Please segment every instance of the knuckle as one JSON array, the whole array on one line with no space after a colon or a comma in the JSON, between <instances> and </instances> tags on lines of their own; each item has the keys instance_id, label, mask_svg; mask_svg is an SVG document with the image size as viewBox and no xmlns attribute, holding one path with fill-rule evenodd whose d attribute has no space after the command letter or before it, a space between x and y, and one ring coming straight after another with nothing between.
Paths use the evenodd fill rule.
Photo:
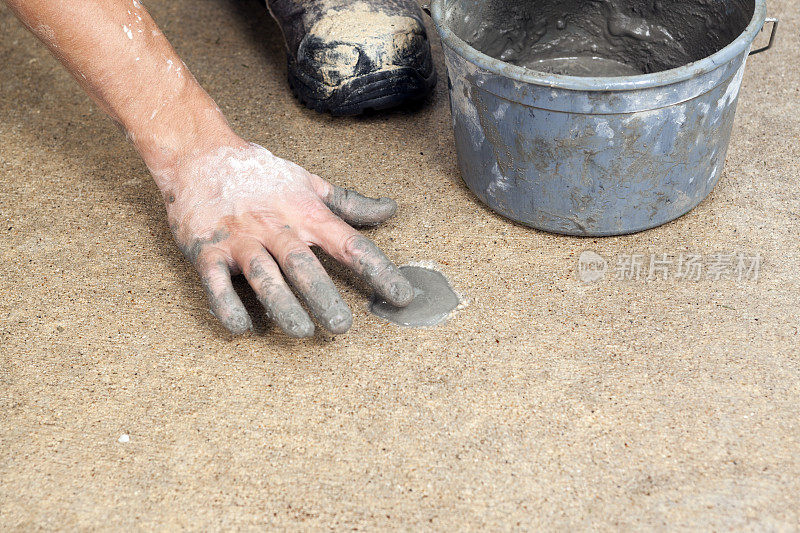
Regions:
<instances>
[{"instance_id":1,"label":"knuckle","mask_svg":"<svg viewBox=\"0 0 800 533\"><path fill-rule=\"evenodd\" d=\"M251 213L252 219L255 225L253 229L257 230L263 228L276 232L280 230L283 226L280 215L272 210L259 210Z\"/></svg>"},{"instance_id":2,"label":"knuckle","mask_svg":"<svg viewBox=\"0 0 800 533\"><path fill-rule=\"evenodd\" d=\"M179 240L179 245L184 254L191 262L195 263L202 258L211 255L225 255L230 241L231 235L228 229L218 229L214 231L209 230L200 233L195 237L188 240L185 245L181 245Z\"/></svg>"},{"instance_id":3,"label":"knuckle","mask_svg":"<svg viewBox=\"0 0 800 533\"><path fill-rule=\"evenodd\" d=\"M233 262L226 253L211 246L206 246L198 253L194 259L193 263L196 269L202 274L211 271L229 271Z\"/></svg>"},{"instance_id":4,"label":"knuckle","mask_svg":"<svg viewBox=\"0 0 800 533\"><path fill-rule=\"evenodd\" d=\"M259 296L261 302L268 311L273 320L277 314L293 307L293 295L288 287L282 283L277 283L270 281L265 281L261 288Z\"/></svg>"},{"instance_id":5,"label":"knuckle","mask_svg":"<svg viewBox=\"0 0 800 533\"><path fill-rule=\"evenodd\" d=\"M203 270L199 270L202 282L205 288L212 293L217 293L223 291L226 287L229 274L227 270L220 268L215 268L211 267Z\"/></svg>"},{"instance_id":6,"label":"knuckle","mask_svg":"<svg viewBox=\"0 0 800 533\"><path fill-rule=\"evenodd\" d=\"M316 226L328 224L338 220L326 206L317 200L309 200L299 206L306 222L307 223Z\"/></svg>"},{"instance_id":7,"label":"knuckle","mask_svg":"<svg viewBox=\"0 0 800 533\"><path fill-rule=\"evenodd\" d=\"M341 246L342 253L347 258L356 261L369 254L374 245L370 240L359 233L355 232L348 235L343 236Z\"/></svg>"},{"instance_id":8,"label":"knuckle","mask_svg":"<svg viewBox=\"0 0 800 533\"><path fill-rule=\"evenodd\" d=\"M394 276L395 269L393 264L387 260L380 260L380 259L364 267L364 273L369 279L382 282L390 282Z\"/></svg>"},{"instance_id":9,"label":"knuckle","mask_svg":"<svg viewBox=\"0 0 800 533\"><path fill-rule=\"evenodd\" d=\"M321 198L327 199L335 194L336 187L324 179L319 176L315 174L311 174L312 180L313 185L316 192Z\"/></svg>"},{"instance_id":10,"label":"knuckle","mask_svg":"<svg viewBox=\"0 0 800 533\"><path fill-rule=\"evenodd\" d=\"M354 233L345 242L345 256L356 272L370 279L374 280L390 278L395 269L393 264L378 247L378 246L369 239L358 233Z\"/></svg>"},{"instance_id":11,"label":"knuckle","mask_svg":"<svg viewBox=\"0 0 800 533\"><path fill-rule=\"evenodd\" d=\"M264 261L263 258L254 258L251 262L250 284L256 292L258 297L262 304L266 306L280 296L287 289L280 274L278 267L271 261Z\"/></svg>"},{"instance_id":12,"label":"knuckle","mask_svg":"<svg viewBox=\"0 0 800 533\"><path fill-rule=\"evenodd\" d=\"M197 270L203 275L212 270L214 270L218 262L217 258L212 256L211 254L203 253L197 257L194 263Z\"/></svg>"},{"instance_id":13,"label":"knuckle","mask_svg":"<svg viewBox=\"0 0 800 533\"><path fill-rule=\"evenodd\" d=\"M260 254L252 257L248 263L249 275L255 278L274 277L277 272L277 267L272 260L267 258Z\"/></svg>"},{"instance_id":14,"label":"knuckle","mask_svg":"<svg viewBox=\"0 0 800 533\"><path fill-rule=\"evenodd\" d=\"M288 268L295 269L307 265L312 259L309 255L313 256L304 245L299 243L297 244L288 246L285 252L283 262Z\"/></svg>"}]
</instances>

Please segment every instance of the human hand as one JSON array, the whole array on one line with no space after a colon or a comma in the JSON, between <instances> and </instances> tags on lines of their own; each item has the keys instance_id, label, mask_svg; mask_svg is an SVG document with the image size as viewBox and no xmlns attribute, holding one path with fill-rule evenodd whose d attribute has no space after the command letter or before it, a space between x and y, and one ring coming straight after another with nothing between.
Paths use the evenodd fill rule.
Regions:
<instances>
[{"instance_id":1,"label":"human hand","mask_svg":"<svg viewBox=\"0 0 800 533\"><path fill-rule=\"evenodd\" d=\"M308 337L314 334L314 325L288 285L294 287L318 321L328 330L337 334L346 332L352 324L352 313L310 247L315 244L359 275L380 295L394 305L405 306L413 300L413 289L399 270L376 245L351 227L378 225L396 212L397 204L389 198L373 199L333 185L293 163L275 156L265 148L240 140L202 153L159 173L156 177L165 199L169 223L179 247L196 268L207 293L212 313L235 335L252 328L252 322L231 282L231 274L243 273L272 321L291 337Z\"/></svg>"},{"instance_id":2,"label":"human hand","mask_svg":"<svg viewBox=\"0 0 800 533\"><path fill-rule=\"evenodd\" d=\"M352 314L309 246L315 244L362 276L386 300L401 307L414 299L411 286L377 246L348 225L375 225L393 215L397 205L390 199L371 199L332 185L292 163L276 157L262 147L245 142L233 132L218 107L190 73L142 5L121 0L98 2L52 2L45 0L6 0L14 12L57 56L93 98L126 133L152 173L166 201L169 222L179 246L199 272L208 294L212 313L233 333L242 333L253 325L231 283L231 273L244 273L270 318L290 336L312 336L315 327L287 284L286 280L296 289L318 320L333 333L343 333L352 325Z\"/></svg>"}]
</instances>

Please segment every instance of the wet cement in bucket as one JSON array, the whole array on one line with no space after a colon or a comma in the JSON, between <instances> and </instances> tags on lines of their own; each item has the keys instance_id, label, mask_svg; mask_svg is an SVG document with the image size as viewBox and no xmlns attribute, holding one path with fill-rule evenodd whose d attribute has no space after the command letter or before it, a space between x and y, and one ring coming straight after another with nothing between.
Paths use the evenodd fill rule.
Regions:
<instances>
[{"instance_id":1,"label":"wet cement in bucket","mask_svg":"<svg viewBox=\"0 0 800 533\"><path fill-rule=\"evenodd\" d=\"M754 10L754 0L485 0L479 1L453 0L446 3L445 18L447 25L460 37L476 49L494 58L541 72L580 76L620 76L644 74L675 68L711 55L730 43L746 28Z\"/></svg>"},{"instance_id":2,"label":"wet cement in bucket","mask_svg":"<svg viewBox=\"0 0 800 533\"><path fill-rule=\"evenodd\" d=\"M448 317L460 304L461 300L443 274L435 270L419 266L404 266L399 269L412 285L414 292L414 299L407 307L399 308L391 305L381 298L374 295L370 305L370 310L373 314L399 325L410 327L430 327L444 322Z\"/></svg>"}]
</instances>

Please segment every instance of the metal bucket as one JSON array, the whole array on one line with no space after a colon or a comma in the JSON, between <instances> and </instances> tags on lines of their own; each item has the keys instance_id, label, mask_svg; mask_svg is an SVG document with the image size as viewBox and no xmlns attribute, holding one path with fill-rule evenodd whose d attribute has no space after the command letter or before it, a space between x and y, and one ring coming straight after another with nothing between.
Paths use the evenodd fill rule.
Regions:
<instances>
[{"instance_id":1,"label":"metal bucket","mask_svg":"<svg viewBox=\"0 0 800 533\"><path fill-rule=\"evenodd\" d=\"M480 2L465 0L433 0L431 14L442 41L446 59L452 117L459 165L465 183L489 207L508 218L544 231L581 236L605 236L637 232L661 225L690 211L710 193L722 173L746 60L752 43L765 24L765 0L751 0L753 15L743 32L726 46L711 55L676 68L648 74L618 77L580 77L538 72L490 57L466 43L452 28L452 17Z\"/></svg>"}]
</instances>

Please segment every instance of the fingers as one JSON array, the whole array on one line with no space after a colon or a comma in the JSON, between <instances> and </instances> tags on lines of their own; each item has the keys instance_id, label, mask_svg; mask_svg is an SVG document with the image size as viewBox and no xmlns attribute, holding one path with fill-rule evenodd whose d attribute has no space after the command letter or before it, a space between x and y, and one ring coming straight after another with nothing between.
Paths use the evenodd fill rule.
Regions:
<instances>
[{"instance_id":1,"label":"fingers","mask_svg":"<svg viewBox=\"0 0 800 533\"><path fill-rule=\"evenodd\" d=\"M228 266L223 258L211 256L203 259L198 259L197 268L208 297L211 313L220 320L224 327L234 334L238 335L252 329L252 322L245 308L233 287Z\"/></svg>"},{"instance_id":2,"label":"fingers","mask_svg":"<svg viewBox=\"0 0 800 533\"><path fill-rule=\"evenodd\" d=\"M397 209L397 205L395 201L389 198L383 198L377 199L364 196L355 191L329 184L325 181L326 186L320 196L327 207L335 214L353 226L372 226L380 224L394 215Z\"/></svg>"},{"instance_id":3,"label":"fingers","mask_svg":"<svg viewBox=\"0 0 800 533\"><path fill-rule=\"evenodd\" d=\"M323 267L308 246L297 238L289 229L271 235L266 245L269 251L278 261L286 278L300 294L314 315L326 329L336 334L344 333L351 327L353 318L351 312Z\"/></svg>"},{"instance_id":4,"label":"fingers","mask_svg":"<svg viewBox=\"0 0 800 533\"><path fill-rule=\"evenodd\" d=\"M313 234L317 243L332 256L350 268L360 276L381 296L393 305L401 307L408 305L412 301L414 296L412 287L397 267L378 247L374 242L359 233L347 224L331 215L325 222L314 228Z\"/></svg>"},{"instance_id":5,"label":"fingers","mask_svg":"<svg viewBox=\"0 0 800 533\"><path fill-rule=\"evenodd\" d=\"M268 317L289 336L300 338L313 336L315 328L313 323L289 287L285 282L279 268L269 253L259 243L254 243L234 256L249 283L254 290L260 302L265 309Z\"/></svg>"}]
</instances>

